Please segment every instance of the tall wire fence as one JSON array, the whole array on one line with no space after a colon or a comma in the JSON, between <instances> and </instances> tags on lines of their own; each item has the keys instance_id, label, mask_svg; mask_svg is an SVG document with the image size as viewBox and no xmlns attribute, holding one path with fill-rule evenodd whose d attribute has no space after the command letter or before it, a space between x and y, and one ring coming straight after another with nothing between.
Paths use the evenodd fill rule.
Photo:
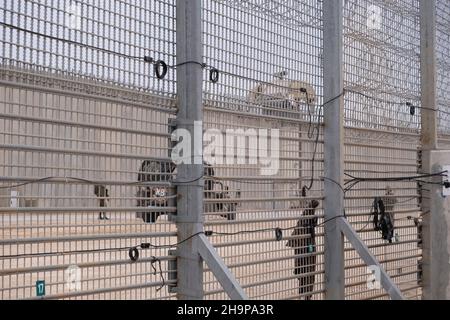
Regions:
<instances>
[{"instance_id":1,"label":"tall wire fence","mask_svg":"<svg viewBox=\"0 0 450 320\"><path fill-rule=\"evenodd\" d=\"M301 227L302 212L311 201L323 199L323 187L320 179L323 169L323 139L321 135L322 118L319 113L319 107L322 102L322 67L321 63L322 45L321 6L304 3L293 6L286 3L267 2L260 5L255 2L205 1L203 12L205 62L220 69L223 76L218 86L205 81L205 91L208 97L205 102L205 128L218 129L225 133L229 129L243 129L248 132L259 128L280 129L279 160L279 170L276 176L261 177L259 164L231 165L213 165L215 174L224 181L223 186L227 188L231 206L222 208L217 212L217 200L206 198L205 213L208 225L226 233L267 229L269 231L213 237L212 241L249 296L255 299L292 299L314 294L314 298L320 299L323 295L323 241L320 230L317 231L317 246L308 253L308 243L288 246L295 227L300 225L296 232L307 233L307 228ZM222 298L226 296L210 272L205 272L205 296L212 299ZM299 286L296 273L296 260L302 262L309 280ZM217 216L228 210L236 210L236 219L227 223ZM277 241L272 228L292 229L285 232L285 240ZM321 215L321 204L313 216L318 219ZM306 195L302 197L302 187L311 188ZM310 162L315 156L314 165Z\"/></svg>"},{"instance_id":2,"label":"tall wire fence","mask_svg":"<svg viewBox=\"0 0 450 320\"><path fill-rule=\"evenodd\" d=\"M168 251L178 238L176 224L171 219L176 210L175 166L170 157L172 120L177 118L176 0L135 1L26 1L0 0L0 204L0 299L37 299L37 282L45 281L47 298L74 299L174 299L176 258ZM205 158L204 226L215 233L209 238L250 299L321 299L325 297L324 235L323 190L324 163L323 110L323 27L322 1L243 1L203 0L202 23L204 76L203 93L205 148L215 139L242 139L245 147L220 150ZM417 175L420 169L420 21L419 0L347 0L344 6L344 78L345 172L353 177L375 178ZM422 216L420 186L414 182L362 182L345 192L345 215L408 299L421 299L421 259L420 236L417 226ZM447 111L450 6L444 1L438 1L439 131L443 146L449 143ZM345 295L347 299L387 299L386 291L367 287L368 268L349 243L345 243ZM393 243L383 240L372 224L373 204L376 197L383 197L396 223ZM204 288L205 299L226 299L228 295L205 263ZM260 174L272 164L249 161L252 153L278 154L277 175ZM279 132L279 145L261 147L254 138L259 132ZM148 242L151 248L139 249L140 259L131 262L128 251ZM213 68L217 68L219 79L211 79ZM74 288L68 278L79 280ZM226 154L237 154L227 162Z\"/></svg>"},{"instance_id":3,"label":"tall wire fence","mask_svg":"<svg viewBox=\"0 0 450 320\"><path fill-rule=\"evenodd\" d=\"M143 252L139 261L131 265L127 248L147 241L157 245L167 245L176 241L176 229L164 214L155 225L151 223L153 213L147 212L157 189L167 183L169 156L169 120L176 117L175 74L171 68L165 80L157 80L152 65L144 61L144 55L162 59L173 65L175 60L175 1L150 1L140 4L127 1L82 1L29 1L21 2L2 0L0 5L1 63L0 113L1 133L0 246L1 258L0 295L2 299L36 298L36 281L46 281L46 298L142 299L174 297L165 290L159 290L162 284L168 284L167 274L169 262L175 259L164 249ZM67 285L67 278L80 279L74 288ZM174 205L160 209L166 213L174 212ZM153 267L161 268L161 272L153 273Z\"/></svg>"},{"instance_id":4,"label":"tall wire fence","mask_svg":"<svg viewBox=\"0 0 450 320\"><path fill-rule=\"evenodd\" d=\"M410 105L420 107L420 40L419 1L347 1L344 10L344 61L345 87L347 91L345 98L345 121L346 125L345 150L345 172L353 176L365 178L374 178L412 176L417 175L419 168L418 148L420 147L420 112L411 113ZM419 195L417 182L386 182L368 182L359 184L347 193L346 210L357 231L361 230L360 235L390 275L408 297L414 298L420 297L419 270L420 251L416 226L413 219L420 219ZM382 298L387 296L383 290L377 292L368 288L366 282L367 267L348 245L346 255L346 296L353 299ZM368 219L372 211L375 197L385 197L385 204L392 203L389 208L395 219L396 234L394 243L385 242Z\"/></svg>"}]
</instances>

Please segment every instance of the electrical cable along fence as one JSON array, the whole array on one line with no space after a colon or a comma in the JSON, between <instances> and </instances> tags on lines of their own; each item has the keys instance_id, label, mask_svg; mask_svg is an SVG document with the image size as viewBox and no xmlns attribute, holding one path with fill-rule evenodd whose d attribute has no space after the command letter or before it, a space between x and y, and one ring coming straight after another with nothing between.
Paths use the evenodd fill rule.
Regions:
<instances>
[{"instance_id":1,"label":"electrical cable along fence","mask_svg":"<svg viewBox=\"0 0 450 320\"><path fill-rule=\"evenodd\" d=\"M278 1L177 0L133 1L0 1L0 299L165 299L188 298L223 299L351 299L422 298L422 219L429 213L422 207L422 193L435 177L446 180L446 172L421 173L422 113L437 111L421 103L421 9L420 0ZM437 31L439 130L441 146L449 145L447 103L450 5L437 0ZM179 145L186 131L202 139L203 157L194 165L175 161L192 159L187 150L199 151L195 140L180 154ZM370 281L374 267L381 269L380 282ZM331 69L340 65L343 70L339 76Z\"/></svg>"}]
</instances>

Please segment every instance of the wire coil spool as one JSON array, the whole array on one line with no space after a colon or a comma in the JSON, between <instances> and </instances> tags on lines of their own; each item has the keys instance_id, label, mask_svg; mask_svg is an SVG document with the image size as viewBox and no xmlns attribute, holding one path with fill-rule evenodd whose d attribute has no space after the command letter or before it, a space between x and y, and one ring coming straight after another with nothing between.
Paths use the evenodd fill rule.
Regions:
<instances>
[{"instance_id":1,"label":"wire coil spool","mask_svg":"<svg viewBox=\"0 0 450 320\"><path fill-rule=\"evenodd\" d=\"M157 78L161 80L164 79L167 74L168 70L168 66L167 65L164 61L160 60L159 60L155 62L154 67L154 71L156 75Z\"/></svg>"}]
</instances>

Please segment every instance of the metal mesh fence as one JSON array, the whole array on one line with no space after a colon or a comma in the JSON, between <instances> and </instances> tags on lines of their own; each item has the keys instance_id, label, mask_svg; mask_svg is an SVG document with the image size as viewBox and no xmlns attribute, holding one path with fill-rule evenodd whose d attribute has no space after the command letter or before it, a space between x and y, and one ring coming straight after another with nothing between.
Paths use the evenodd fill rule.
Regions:
<instances>
[{"instance_id":1,"label":"metal mesh fence","mask_svg":"<svg viewBox=\"0 0 450 320\"><path fill-rule=\"evenodd\" d=\"M323 169L323 137L316 135L322 121L318 108L322 102L322 67L321 63L322 41L321 12L320 3L308 1L289 2L279 1L203 1L204 48L205 63L221 70L221 79L216 85L205 81L205 128L218 129L223 135L236 134L236 130L242 130L242 135L250 136L253 129L279 129L279 170L274 176L262 176L260 170L265 166L259 162L244 161L241 165L237 163L238 159L225 164L214 157L212 167L221 184L215 186L215 190L205 196L206 228L230 234L215 236L211 240L250 297L256 299L295 299L311 296L315 299L323 298L323 242L321 230L317 229L317 243L313 246L308 239L309 230L301 212L314 200L321 201L323 187L320 179ZM205 272L205 296L210 299L227 297L211 273ZM249 156L256 145L250 140L240 148ZM272 228L291 229L284 232L284 239L278 242ZM226 190L227 206L218 205L223 198L216 192ZM314 182L309 192L302 197L302 188L309 185L312 177ZM321 204L313 214L314 219L321 217ZM273 148L260 147L259 151L273 152ZM301 283L297 274L303 266ZM226 144L227 152L234 148ZM265 232L251 231L270 229Z\"/></svg>"},{"instance_id":2,"label":"metal mesh fence","mask_svg":"<svg viewBox=\"0 0 450 320\"><path fill-rule=\"evenodd\" d=\"M176 172L171 159L170 122L177 117L175 0L133 1L20 1L0 0L0 221L0 299L34 299L40 282L45 280L46 298L75 299L170 299L176 297L166 288L176 283L167 276L175 259L166 248L140 249L141 258L133 264L128 257L128 248L147 242L157 246L175 243L178 229L169 219L176 209L176 192L171 182ZM323 193L324 158L323 117L323 1L235 0L203 0L202 18L204 78L203 85L205 170L204 210L205 230L215 232L209 239L251 299L323 299L325 291ZM419 0L346 0L344 6L345 172L353 177L370 178L413 176L420 171L420 41ZM353 186L346 194L345 215L408 299L421 298L420 263L422 255L418 230L424 213L420 211L421 186L414 182L364 182ZM450 145L447 93L450 89L448 78L450 7L446 1L438 1L437 17L439 109L439 132L442 146ZM367 287L368 269L348 241L345 245L345 294L347 299L387 299L386 291ZM372 224L374 200L381 196L396 224L393 243L383 240ZM205 299L227 299L226 293L205 263L204 286ZM157 59L167 63L167 75L159 80L154 67ZM217 82L207 71L219 69ZM221 140L221 148L210 147Z\"/></svg>"},{"instance_id":3,"label":"metal mesh fence","mask_svg":"<svg viewBox=\"0 0 450 320\"><path fill-rule=\"evenodd\" d=\"M450 34L449 30L450 22L450 4L446 1L438 1L436 11L437 18L436 35L437 46L436 50L438 63L437 72L438 105L440 112L438 116L439 118L439 125L438 129L441 141L440 142L440 147L447 148L450 146L450 105L448 97L450 92L450 82L448 78L448 72L450 69L449 60L450 62Z\"/></svg>"},{"instance_id":4,"label":"metal mesh fence","mask_svg":"<svg viewBox=\"0 0 450 320\"><path fill-rule=\"evenodd\" d=\"M64 71L77 74L78 77L99 80L137 89L154 90L160 93L175 93L175 73L172 67L164 81L156 81L152 65L144 62L143 56L164 60L168 65L175 65L175 1L151 1L139 4L127 1L51 1L53 0L20 2L9 0L2 0L2 22L0 26L3 42L1 55L3 64L18 66L27 65L54 73Z\"/></svg>"},{"instance_id":5,"label":"metal mesh fence","mask_svg":"<svg viewBox=\"0 0 450 320\"><path fill-rule=\"evenodd\" d=\"M176 228L167 219L167 214L175 210L173 203L160 210L161 216L150 207L159 206L161 201L170 202L174 193L166 184L171 179L168 122L175 116L174 73L171 68L165 80L156 80L152 65L144 62L145 55L174 64L174 1L149 1L138 5L125 1L31 1L21 2L2 0L0 6L1 61L0 86L0 189L0 299L19 299L36 298L38 281L45 281L46 298L135 299L157 299L173 297L165 289L159 290L161 285L168 285L167 273L171 259L165 249L142 251L140 260L133 264L128 257L128 248L147 241L157 245L166 245L176 241Z\"/></svg>"},{"instance_id":6,"label":"metal mesh fence","mask_svg":"<svg viewBox=\"0 0 450 320\"><path fill-rule=\"evenodd\" d=\"M347 91L345 97L345 122L347 126L345 144L345 172L352 176L366 178L398 177L416 175L419 168L418 149L420 145L420 113L418 109L412 116L410 106L420 107L420 34L419 1L347 1L344 10L344 59L345 87ZM414 182L396 182L391 184L378 182L365 182L355 186L347 193L346 213L361 237L409 299L420 297L420 288L418 276L421 253L418 247L418 235L414 220L420 218L418 185ZM367 287L367 268L348 244L346 252L346 296L350 299L378 299L388 297L384 290L373 290ZM373 223L374 202L376 197L381 197L395 221L395 239L393 244L383 240L379 232L375 231Z\"/></svg>"}]
</instances>

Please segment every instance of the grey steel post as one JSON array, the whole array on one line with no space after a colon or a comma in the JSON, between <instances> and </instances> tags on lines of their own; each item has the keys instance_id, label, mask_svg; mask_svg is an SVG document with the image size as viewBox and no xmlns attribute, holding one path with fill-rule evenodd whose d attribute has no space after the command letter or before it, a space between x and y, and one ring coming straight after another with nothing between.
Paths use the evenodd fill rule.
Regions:
<instances>
[{"instance_id":1,"label":"grey steel post","mask_svg":"<svg viewBox=\"0 0 450 320\"><path fill-rule=\"evenodd\" d=\"M422 120L421 142L423 150L422 153L422 172L429 174L432 170L429 160L431 151L438 149L437 122L437 106L436 89L437 83L436 68L436 0L420 0L421 48L421 104L428 109L421 109ZM434 238L435 233L434 226L439 225L442 221L436 221L437 217L433 213L424 215L422 228L423 276L422 280L423 288L423 299L433 299L435 290L437 284L432 274L433 266L433 253L436 242L440 241ZM422 189L422 203L421 210L428 213L431 209L431 192Z\"/></svg>"},{"instance_id":2,"label":"grey steel post","mask_svg":"<svg viewBox=\"0 0 450 320\"><path fill-rule=\"evenodd\" d=\"M177 128L187 130L191 133L192 151L192 156L189 163L182 164L177 167L178 194L177 209L177 218L178 240L183 241L203 230L203 172L203 159L202 144L203 128L199 121L203 121L202 94L202 69L200 65L192 62L202 63L201 0L176 0L177 45L177 84L178 103ZM203 299L203 263L198 251L200 238L197 236L177 246L177 261L178 273L177 292L179 300L198 300Z\"/></svg>"},{"instance_id":3,"label":"grey steel post","mask_svg":"<svg viewBox=\"0 0 450 320\"><path fill-rule=\"evenodd\" d=\"M437 110L437 77L436 72L437 68L436 59L436 0L421 0L420 2L421 56L421 102L422 106L428 109L421 109L422 119L422 146L423 150L438 150L437 124L437 112L433 110Z\"/></svg>"},{"instance_id":4,"label":"grey steel post","mask_svg":"<svg viewBox=\"0 0 450 320\"><path fill-rule=\"evenodd\" d=\"M325 177L332 180L326 180L324 184L325 199L324 204L324 212L326 220L332 219L338 216L342 216L344 211L343 193L340 187L333 181L343 184L343 136L344 132L343 123L343 96L336 98L343 93L343 0L324 0L323 5L324 29L324 102L333 101L324 105L324 121ZM344 244L343 235L338 225L337 218L328 222L325 226L325 298L331 300L339 300L344 299Z\"/></svg>"}]
</instances>

